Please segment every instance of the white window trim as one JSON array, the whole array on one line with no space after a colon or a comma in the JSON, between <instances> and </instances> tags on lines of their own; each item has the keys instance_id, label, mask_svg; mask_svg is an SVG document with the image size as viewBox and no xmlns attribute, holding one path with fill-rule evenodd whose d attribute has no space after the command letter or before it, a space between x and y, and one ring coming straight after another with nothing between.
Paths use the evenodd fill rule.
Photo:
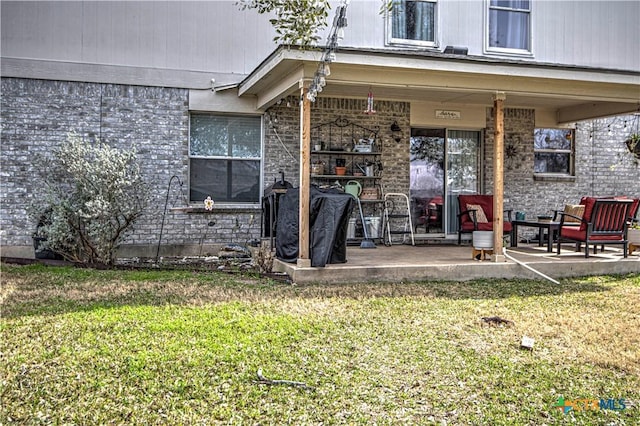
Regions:
<instances>
[{"instance_id":1,"label":"white window trim","mask_svg":"<svg viewBox=\"0 0 640 426\"><path fill-rule=\"evenodd\" d=\"M533 35L534 31L533 25L534 7L534 1L530 0L529 17L529 44L531 50L493 47L489 45L489 37L490 29L489 24L491 4L491 0L485 0L484 17L484 53L488 55L494 55L518 57L525 57L530 58L534 57L534 48L533 43L534 39Z\"/></svg>"},{"instance_id":2,"label":"white window trim","mask_svg":"<svg viewBox=\"0 0 640 426\"><path fill-rule=\"evenodd\" d=\"M535 160L535 154L540 153L569 154L569 160L570 164L568 173L550 172L534 172L534 177L547 177L552 178L556 177L561 178L576 178L576 167L575 163L576 159L575 143L576 135L576 130L572 128L561 129L564 130L569 130L572 132L571 147L570 149L552 149L548 148L538 149L534 147L533 151L534 155L534 162Z\"/></svg>"},{"instance_id":3,"label":"white window trim","mask_svg":"<svg viewBox=\"0 0 640 426\"><path fill-rule=\"evenodd\" d=\"M258 201L254 202L240 203L226 202L216 201L214 207L215 210L223 210L227 209L231 210L247 208L262 208L262 199L264 195L264 179L265 157L265 123L264 114L260 115L250 114L235 114L227 112L208 111L198 110L189 110L189 122L191 119L191 114L206 114L235 116L260 117L260 141L261 157L238 157L216 156L198 156L190 154L191 134L191 126L189 123L187 148L187 163L188 161L186 180L186 189L187 193L186 197L189 207L198 207L203 204L200 202L191 201L189 193L191 188L190 175L191 177L190 162L190 158L205 159L241 160L254 161L260 161L260 174L259 178L260 184Z\"/></svg>"},{"instance_id":4,"label":"white window trim","mask_svg":"<svg viewBox=\"0 0 640 426\"><path fill-rule=\"evenodd\" d=\"M393 46L400 46L422 48L439 48L438 40L440 39L439 10L439 0L417 0L419 1L435 3L434 18L434 41L427 41L407 39L395 38L391 37L393 33L392 28L392 13L390 9L385 13L386 27L385 25L386 38L386 45Z\"/></svg>"},{"instance_id":5,"label":"white window trim","mask_svg":"<svg viewBox=\"0 0 640 426\"><path fill-rule=\"evenodd\" d=\"M213 160L223 160L244 161L242 160L251 161L256 161L256 160L260 161L263 159L260 157L242 157L220 156L211 156L193 155L189 155L189 159L190 158Z\"/></svg>"}]
</instances>

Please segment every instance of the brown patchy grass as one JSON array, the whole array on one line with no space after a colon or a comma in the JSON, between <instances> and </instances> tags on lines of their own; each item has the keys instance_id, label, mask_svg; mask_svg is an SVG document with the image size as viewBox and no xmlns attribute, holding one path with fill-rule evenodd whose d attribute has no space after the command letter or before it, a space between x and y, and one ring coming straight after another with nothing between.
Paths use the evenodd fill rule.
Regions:
<instances>
[{"instance_id":1,"label":"brown patchy grass","mask_svg":"<svg viewBox=\"0 0 640 426\"><path fill-rule=\"evenodd\" d=\"M489 283L395 283L294 286L278 284L248 276L231 277L226 274L191 272L165 272L162 280L140 280L137 273L110 271L95 272L103 275L102 279L83 279L61 285L55 281L47 283L42 280L46 274L16 275L5 271L0 290L0 304L4 318L20 314L26 306L36 309L62 299L66 302L58 308L89 306L96 303L118 304L143 303L200 306L241 300L246 303L271 302L287 311L300 315L345 316L353 305L331 303L333 299L363 301L381 298L401 298L424 301L425 306L438 299L465 299L486 298L490 303L477 303L471 311L453 315L450 311L442 321L450 323L452 329L484 326L478 319L490 313L512 319L518 326L506 328L501 334L507 341L517 342L523 333L546 345L554 346L554 350L541 349L550 361L557 362L561 359L582 359L595 364L640 374L640 331L640 300L639 277L630 275L626 280L631 286L601 287L607 278L587 278L579 280L566 280L561 289L539 282L525 283L529 290L517 288L518 283L499 282L493 289ZM506 342L487 337L494 332L492 326L475 336L475 345L489 353ZM520 310L512 295L528 296L527 302ZM565 295L571 295L572 303L565 303ZM559 297L544 297L545 293ZM127 279L127 275L133 276L135 280ZM426 326L418 322L415 326Z\"/></svg>"},{"instance_id":2,"label":"brown patchy grass","mask_svg":"<svg viewBox=\"0 0 640 426\"><path fill-rule=\"evenodd\" d=\"M289 285L248 276L182 271L89 271L70 268L15 267L3 265L0 294L4 360L2 393L6 412L0 423L10 423L9 417L35 423L38 414L44 423L207 423L384 424L548 424L571 419L576 424L634 424L640 413L632 404L640 400L640 275L563 280L560 286L538 281L498 280L396 284ZM621 414L608 411L562 416L551 407L561 394L566 398L626 398L630 408ZM306 381L316 389L313 393L282 388L256 388L251 382L257 368L264 368L265 376ZM496 315L514 322L513 326L487 326L479 318ZM521 350L518 345L523 334L535 339L534 351ZM110 401L108 394L123 395L123 401ZM78 394L71 403L66 396Z\"/></svg>"}]
</instances>

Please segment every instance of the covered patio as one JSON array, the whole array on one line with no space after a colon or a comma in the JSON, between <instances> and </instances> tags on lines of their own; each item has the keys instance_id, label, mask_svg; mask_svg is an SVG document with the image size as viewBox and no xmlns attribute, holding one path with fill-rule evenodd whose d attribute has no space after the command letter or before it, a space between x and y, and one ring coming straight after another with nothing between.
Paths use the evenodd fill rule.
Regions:
<instances>
[{"instance_id":1,"label":"covered patio","mask_svg":"<svg viewBox=\"0 0 640 426\"><path fill-rule=\"evenodd\" d=\"M306 267L277 260L273 263L275 271L287 273L295 284L321 283L368 282L403 282L429 280L433 281L442 280L465 281L484 278L509 279L546 279L518 263L518 261L553 279L593 275L640 273L640 252L636 251L624 259L621 248L609 247L586 259L584 253L564 249L560 255L547 252L546 247L541 247L537 243L519 244L517 248L506 248L506 262L479 261L472 258L472 247L468 245L430 244L384 246L379 243L375 249L363 249L357 246L348 246L347 251L347 262L340 264L330 264L322 268Z\"/></svg>"},{"instance_id":2,"label":"covered patio","mask_svg":"<svg viewBox=\"0 0 640 426\"><path fill-rule=\"evenodd\" d=\"M564 252L559 257L536 246L522 246L503 254L503 217L497 214L492 221L495 252L490 261L480 262L472 259L470 246L452 246L450 232L438 241L419 246L378 246L377 251L348 247L346 264L334 264L321 268L311 268L309 257L309 190L312 172L310 166L312 139L310 131L316 123L312 118L312 105L308 95L318 69L322 69L327 81L321 96L339 99L355 99L373 91L378 99L407 102L411 109L404 120L399 121L406 141L412 127L429 126L486 129L492 143L485 153L487 171L478 193L493 194L493 211L503 211L505 199L518 196L505 190L505 113L506 108L535 110L535 127L573 128L577 121L637 112L640 78L637 73L509 60L494 60L457 54L349 49L340 49L339 54L330 64L332 72L325 71L329 64L317 68L323 57L318 51L306 51L280 47L238 86L238 95L255 97L258 108L268 109L287 96L299 96L299 145L298 178L294 185L300 188L299 255L296 265L277 262L277 269L290 275L295 282L331 282L354 279L362 281L397 281L423 279L455 279L533 277L537 275L508 257L511 256L555 277L640 271L637 252L626 261L618 250L610 249L587 260L579 253ZM408 193L408 184L398 172L392 180L391 192ZM382 162L389 153L397 151L402 144L388 142ZM457 116L441 118L438 108L453 109ZM385 167L397 172L400 167Z\"/></svg>"}]
</instances>

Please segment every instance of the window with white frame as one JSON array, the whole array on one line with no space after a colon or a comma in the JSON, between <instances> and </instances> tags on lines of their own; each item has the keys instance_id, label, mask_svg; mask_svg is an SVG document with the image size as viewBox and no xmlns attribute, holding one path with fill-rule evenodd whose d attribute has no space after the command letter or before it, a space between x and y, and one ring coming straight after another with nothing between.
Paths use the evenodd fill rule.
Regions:
<instances>
[{"instance_id":1,"label":"window with white frame","mask_svg":"<svg viewBox=\"0 0 640 426\"><path fill-rule=\"evenodd\" d=\"M437 0L393 0L389 14L388 25L388 44L395 44L423 46L436 46L436 24Z\"/></svg>"},{"instance_id":2,"label":"window with white frame","mask_svg":"<svg viewBox=\"0 0 640 426\"><path fill-rule=\"evenodd\" d=\"M489 0L488 25L488 50L497 52L510 53L530 54L531 50L531 0Z\"/></svg>"},{"instance_id":3,"label":"window with white frame","mask_svg":"<svg viewBox=\"0 0 640 426\"><path fill-rule=\"evenodd\" d=\"M574 176L574 144L575 132L571 129L536 128L534 131L534 174L552 174L570 176Z\"/></svg>"},{"instance_id":4,"label":"window with white frame","mask_svg":"<svg viewBox=\"0 0 640 426\"><path fill-rule=\"evenodd\" d=\"M190 201L201 201L210 196L215 202L226 203L260 203L261 142L262 126L260 117L222 115L199 113L191 113L190 120L189 161L190 165Z\"/></svg>"}]
</instances>

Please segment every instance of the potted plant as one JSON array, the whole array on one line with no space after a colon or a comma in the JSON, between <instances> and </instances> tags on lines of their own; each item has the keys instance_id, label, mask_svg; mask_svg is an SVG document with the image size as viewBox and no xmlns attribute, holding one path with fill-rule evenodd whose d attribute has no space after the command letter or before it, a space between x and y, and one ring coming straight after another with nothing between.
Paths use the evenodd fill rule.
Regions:
<instances>
[{"instance_id":1,"label":"potted plant","mask_svg":"<svg viewBox=\"0 0 640 426\"><path fill-rule=\"evenodd\" d=\"M632 133L625 141L625 143L629 151L630 152L638 159L640 159L640 134L638 133Z\"/></svg>"}]
</instances>

